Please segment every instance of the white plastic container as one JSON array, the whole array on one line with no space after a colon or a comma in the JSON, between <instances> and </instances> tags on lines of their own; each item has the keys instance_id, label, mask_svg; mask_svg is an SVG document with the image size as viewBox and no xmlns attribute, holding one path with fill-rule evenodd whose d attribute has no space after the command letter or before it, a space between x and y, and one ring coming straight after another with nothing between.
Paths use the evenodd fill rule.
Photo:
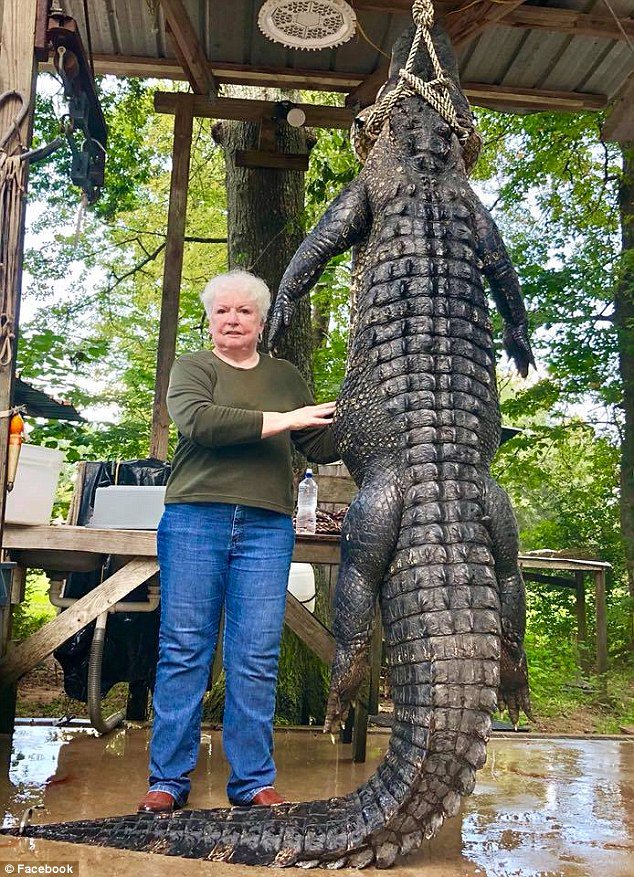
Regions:
<instances>
[{"instance_id":1,"label":"white plastic container","mask_svg":"<svg viewBox=\"0 0 634 877\"><path fill-rule=\"evenodd\" d=\"M315 593L316 593L314 572L311 564L307 563L291 563L288 586L288 591L311 612L314 612L315 604Z\"/></svg>"},{"instance_id":2,"label":"white plastic container","mask_svg":"<svg viewBox=\"0 0 634 877\"><path fill-rule=\"evenodd\" d=\"M63 452L55 449L24 443L21 448L13 491L7 494L5 519L7 523L30 525L44 525L49 524L59 478L64 458Z\"/></svg>"},{"instance_id":3,"label":"white plastic container","mask_svg":"<svg viewBox=\"0 0 634 877\"><path fill-rule=\"evenodd\" d=\"M157 528L164 508L166 486L118 485L96 489L93 513L87 525L92 528L111 529L138 529L153 530Z\"/></svg>"}]
</instances>

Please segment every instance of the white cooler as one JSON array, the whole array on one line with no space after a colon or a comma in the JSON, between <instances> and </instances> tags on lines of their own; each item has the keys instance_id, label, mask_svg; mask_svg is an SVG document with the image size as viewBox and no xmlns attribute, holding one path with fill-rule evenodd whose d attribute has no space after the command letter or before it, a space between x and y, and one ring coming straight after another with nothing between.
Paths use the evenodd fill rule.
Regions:
<instances>
[{"instance_id":1,"label":"white cooler","mask_svg":"<svg viewBox=\"0 0 634 877\"><path fill-rule=\"evenodd\" d=\"M163 513L166 486L116 485L97 489L95 493L94 510L87 526L92 528L109 529L132 529L155 530Z\"/></svg>"}]
</instances>

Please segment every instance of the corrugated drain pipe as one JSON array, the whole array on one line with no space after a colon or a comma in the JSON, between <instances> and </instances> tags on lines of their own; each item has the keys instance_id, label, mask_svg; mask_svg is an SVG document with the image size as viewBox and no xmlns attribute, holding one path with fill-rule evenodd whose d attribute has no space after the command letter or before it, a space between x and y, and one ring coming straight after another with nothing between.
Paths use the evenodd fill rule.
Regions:
<instances>
[{"instance_id":1,"label":"corrugated drain pipe","mask_svg":"<svg viewBox=\"0 0 634 877\"><path fill-rule=\"evenodd\" d=\"M102 662L106 627L108 616L108 609L97 617L90 652L87 683L87 699L88 715L91 723L99 734L106 734L115 729L125 719L125 710L118 711L107 718L103 718L101 700L101 680Z\"/></svg>"},{"instance_id":2,"label":"corrugated drain pipe","mask_svg":"<svg viewBox=\"0 0 634 877\"><path fill-rule=\"evenodd\" d=\"M121 724L125 717L125 710L119 711L104 719L102 712L101 677L106 625L109 612L151 612L158 606L160 595L159 587L151 585L148 588L148 600L141 602L118 602L99 615L96 620L89 660L87 684L87 709L90 722L99 734L107 734ZM66 598L61 596L61 582L54 580L50 582L49 601L58 608L67 608L75 603L77 598Z\"/></svg>"}]
</instances>

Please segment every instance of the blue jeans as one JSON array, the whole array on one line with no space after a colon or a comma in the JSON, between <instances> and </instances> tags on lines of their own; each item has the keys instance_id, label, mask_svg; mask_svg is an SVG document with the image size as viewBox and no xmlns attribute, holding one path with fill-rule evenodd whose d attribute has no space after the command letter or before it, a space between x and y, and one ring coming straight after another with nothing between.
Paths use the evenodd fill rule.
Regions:
<instances>
[{"instance_id":1,"label":"blue jeans","mask_svg":"<svg viewBox=\"0 0 634 877\"><path fill-rule=\"evenodd\" d=\"M262 789L274 785L273 724L279 652L294 534L290 516L248 506L219 503L167 504L157 532L161 587L161 612L158 667L154 692L154 721L150 752L150 790L170 792L179 806L186 802L191 785L189 775L197 763L200 741L202 705L217 639L221 610L225 608L223 659L226 676L226 691L223 728L223 747L231 769L227 790L230 801L246 803Z\"/></svg>"}]
</instances>

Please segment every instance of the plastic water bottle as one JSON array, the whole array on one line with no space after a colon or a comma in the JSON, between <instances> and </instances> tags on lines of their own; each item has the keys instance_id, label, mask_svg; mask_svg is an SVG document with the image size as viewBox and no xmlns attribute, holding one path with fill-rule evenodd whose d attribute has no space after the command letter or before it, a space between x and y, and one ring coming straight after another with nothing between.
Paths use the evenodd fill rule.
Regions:
<instances>
[{"instance_id":1,"label":"plastic water bottle","mask_svg":"<svg viewBox=\"0 0 634 877\"><path fill-rule=\"evenodd\" d=\"M311 469L307 469L304 477L300 483L298 489L298 499L296 519L296 533L313 534L316 532L316 520L318 487Z\"/></svg>"}]
</instances>

